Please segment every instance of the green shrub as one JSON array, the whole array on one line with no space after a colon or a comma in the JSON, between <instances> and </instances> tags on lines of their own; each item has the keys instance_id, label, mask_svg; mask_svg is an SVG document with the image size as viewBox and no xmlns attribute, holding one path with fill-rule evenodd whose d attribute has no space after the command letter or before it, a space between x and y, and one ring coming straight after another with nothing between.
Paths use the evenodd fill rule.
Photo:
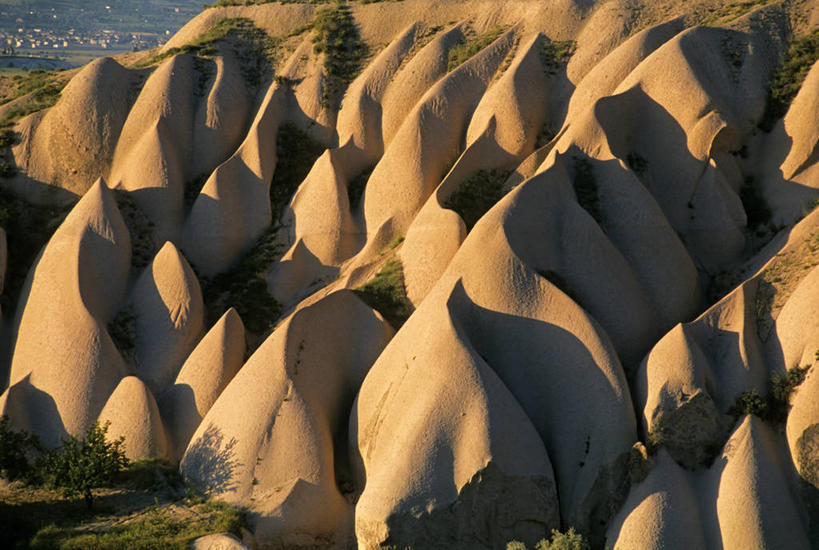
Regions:
<instances>
[{"instance_id":1,"label":"green shrub","mask_svg":"<svg viewBox=\"0 0 819 550\"><path fill-rule=\"evenodd\" d=\"M769 133L778 120L785 116L790 105L797 94L809 70L819 57L819 28L806 35L806 36L793 40L785 54L782 62L771 78L767 108L758 126Z\"/></svg>"},{"instance_id":2,"label":"green shrub","mask_svg":"<svg viewBox=\"0 0 819 550\"><path fill-rule=\"evenodd\" d=\"M536 550L591 550L591 546L580 533L575 532L574 528L569 528L565 534L557 530L552 530L552 536L551 541L542 540L535 546Z\"/></svg>"},{"instance_id":3,"label":"green shrub","mask_svg":"<svg viewBox=\"0 0 819 550\"><path fill-rule=\"evenodd\" d=\"M0 185L0 226L5 229L7 240L8 262L1 300L3 309L7 311L14 311L30 267L43 247L47 242L68 210L72 207L73 203L58 207L30 203L19 198L5 185Z\"/></svg>"},{"instance_id":4,"label":"green shrub","mask_svg":"<svg viewBox=\"0 0 819 550\"><path fill-rule=\"evenodd\" d=\"M639 176L643 176L648 167L648 161L637 152L629 152L627 155L627 164L631 170Z\"/></svg>"},{"instance_id":5,"label":"green shrub","mask_svg":"<svg viewBox=\"0 0 819 550\"><path fill-rule=\"evenodd\" d=\"M117 312L115 316L108 324L107 328L110 336L117 348L124 356L129 357L135 349L136 331L135 323L136 317L133 306L129 305L123 307Z\"/></svg>"},{"instance_id":6,"label":"green shrub","mask_svg":"<svg viewBox=\"0 0 819 550\"><path fill-rule=\"evenodd\" d=\"M21 479L29 481L33 478L36 459L43 449L38 438L34 435L24 430L16 431L10 428L10 419L5 415L0 418L0 476L10 481Z\"/></svg>"},{"instance_id":7,"label":"green shrub","mask_svg":"<svg viewBox=\"0 0 819 550\"><path fill-rule=\"evenodd\" d=\"M747 176L740 188L740 198L747 216L747 226L753 229L768 223L771 219L771 211L759 187L752 176Z\"/></svg>"},{"instance_id":8,"label":"green shrub","mask_svg":"<svg viewBox=\"0 0 819 550\"><path fill-rule=\"evenodd\" d=\"M810 365L801 366L797 365L783 373L774 373L769 380L767 396L763 398L757 391L744 392L739 395L728 412L733 416L738 417L750 414L772 423L785 424L790 407L790 399L793 392L806 378Z\"/></svg>"},{"instance_id":9,"label":"green shrub","mask_svg":"<svg viewBox=\"0 0 819 550\"><path fill-rule=\"evenodd\" d=\"M728 411L732 416L739 417L747 415L753 415L762 418L768 418L770 410L768 400L762 397L762 395L755 391L741 393L736 399L735 402Z\"/></svg>"},{"instance_id":10,"label":"green shrub","mask_svg":"<svg viewBox=\"0 0 819 550\"><path fill-rule=\"evenodd\" d=\"M315 34L313 40L314 53L324 53L324 67L327 77L327 82L322 92L322 101L325 107L337 107L348 84L356 77L363 67L363 63L368 53L367 46L361 39L353 17L348 7L340 2L331 6L318 10L312 24Z\"/></svg>"},{"instance_id":11,"label":"green shrub","mask_svg":"<svg viewBox=\"0 0 819 550\"><path fill-rule=\"evenodd\" d=\"M452 71L481 51L492 43L502 34L504 29L500 25L490 29L481 35L477 35L473 32L467 32L467 37L449 51L447 69L448 71Z\"/></svg>"},{"instance_id":12,"label":"green shrub","mask_svg":"<svg viewBox=\"0 0 819 550\"><path fill-rule=\"evenodd\" d=\"M364 171L349 182L347 186L347 194L351 210L357 208L359 205L365 189L368 180L372 173L374 166Z\"/></svg>"},{"instance_id":13,"label":"green shrub","mask_svg":"<svg viewBox=\"0 0 819 550\"><path fill-rule=\"evenodd\" d=\"M116 477L115 482L116 486L136 490L154 490L161 489L164 484L174 485L183 483L181 475L176 467L162 459L145 459L129 463Z\"/></svg>"},{"instance_id":14,"label":"green shrub","mask_svg":"<svg viewBox=\"0 0 819 550\"><path fill-rule=\"evenodd\" d=\"M407 297L404 284L403 269L400 261L395 258L386 262L380 271L368 282L353 291L372 308L376 310L396 329L400 328L413 311L413 306Z\"/></svg>"},{"instance_id":15,"label":"green shrub","mask_svg":"<svg viewBox=\"0 0 819 550\"><path fill-rule=\"evenodd\" d=\"M486 212L505 195L503 185L511 172L500 170L480 170L463 182L458 187L445 202L444 207L453 210L459 214L464 221L469 231Z\"/></svg>"},{"instance_id":16,"label":"green shrub","mask_svg":"<svg viewBox=\"0 0 819 550\"><path fill-rule=\"evenodd\" d=\"M579 204L600 224L603 220L598 197L597 184L592 163L587 159L580 157L573 157L574 176L573 180L573 184Z\"/></svg>"},{"instance_id":17,"label":"green shrub","mask_svg":"<svg viewBox=\"0 0 819 550\"><path fill-rule=\"evenodd\" d=\"M153 237L154 224L142 210L133 198L129 192L119 189L115 189L115 197L118 207L128 229L131 239L131 265L138 269L145 267L154 259L156 248Z\"/></svg>"},{"instance_id":18,"label":"green shrub","mask_svg":"<svg viewBox=\"0 0 819 550\"><path fill-rule=\"evenodd\" d=\"M47 484L60 490L68 496L82 496L88 508L92 508L93 500L92 489L111 486L116 478L129 463L124 451L124 437L109 442L106 438L109 422L102 426L96 421L88 430L84 438L79 440L70 435L62 440L62 445L57 449L43 456L41 460L40 469Z\"/></svg>"},{"instance_id":19,"label":"green shrub","mask_svg":"<svg viewBox=\"0 0 819 550\"><path fill-rule=\"evenodd\" d=\"M591 550L591 545L585 540L583 536L575 531L574 528L570 528L564 533L554 529L551 531L551 539L541 539L535 546L535 550ZM526 550L527 548L525 544L519 541L512 541L507 543L506 550Z\"/></svg>"}]
</instances>

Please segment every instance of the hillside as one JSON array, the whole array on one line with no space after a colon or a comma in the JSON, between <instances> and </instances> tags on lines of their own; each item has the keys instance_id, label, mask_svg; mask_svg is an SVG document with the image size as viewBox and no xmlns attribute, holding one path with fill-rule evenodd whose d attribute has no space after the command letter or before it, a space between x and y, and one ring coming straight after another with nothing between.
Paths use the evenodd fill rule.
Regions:
<instances>
[{"instance_id":1,"label":"hillside","mask_svg":"<svg viewBox=\"0 0 819 550\"><path fill-rule=\"evenodd\" d=\"M248 544L260 548L530 548L556 531L576 530L593 549L744 548L819 549L819 209L819 1L384 0L341 3L276 2L206 7L159 49L97 60L74 72L42 73L18 82L1 109L0 212L6 383L0 413L50 446L100 420L125 439L130 459L166 459L203 494L248 510Z\"/></svg>"}]
</instances>

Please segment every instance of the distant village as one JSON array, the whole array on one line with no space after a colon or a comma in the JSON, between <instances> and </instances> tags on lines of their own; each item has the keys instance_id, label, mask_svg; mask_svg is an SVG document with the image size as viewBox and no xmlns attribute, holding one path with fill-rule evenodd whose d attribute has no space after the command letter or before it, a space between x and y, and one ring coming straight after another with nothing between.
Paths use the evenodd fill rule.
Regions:
<instances>
[{"instance_id":1,"label":"distant village","mask_svg":"<svg viewBox=\"0 0 819 550\"><path fill-rule=\"evenodd\" d=\"M59 31L37 28L18 28L16 33L0 31L0 47L2 47L2 55L31 55L37 52L50 52L54 55L59 55L59 50L78 49L108 49L121 51L130 49L134 51L152 48L164 44L171 33L167 30L164 34L148 33L127 33L110 30L87 31L79 32L72 29L65 31Z\"/></svg>"}]
</instances>

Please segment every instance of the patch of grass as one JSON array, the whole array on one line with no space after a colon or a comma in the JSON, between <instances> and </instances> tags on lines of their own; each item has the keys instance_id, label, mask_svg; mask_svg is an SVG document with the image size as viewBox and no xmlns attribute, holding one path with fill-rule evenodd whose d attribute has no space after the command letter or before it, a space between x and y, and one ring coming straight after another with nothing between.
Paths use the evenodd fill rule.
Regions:
<instances>
[{"instance_id":1,"label":"patch of grass","mask_svg":"<svg viewBox=\"0 0 819 550\"><path fill-rule=\"evenodd\" d=\"M465 39L449 51L447 69L448 71L452 71L481 51L497 39L504 31L503 27L496 26L479 35L470 30L465 33Z\"/></svg>"},{"instance_id":2,"label":"patch of grass","mask_svg":"<svg viewBox=\"0 0 819 550\"><path fill-rule=\"evenodd\" d=\"M22 118L35 112L51 107L59 100L61 92L69 80L61 71L46 71L37 69L30 71L26 74L13 77L16 87L14 91L0 99L0 105L7 103L16 99L28 96L25 100L12 108L0 118L0 128L5 128L15 123Z\"/></svg>"},{"instance_id":3,"label":"patch of grass","mask_svg":"<svg viewBox=\"0 0 819 550\"><path fill-rule=\"evenodd\" d=\"M325 151L325 147L300 129L292 123L285 123L280 127L277 137L277 162L270 189L271 206L274 222L277 221L283 209L289 202L293 194L309 172L318 157Z\"/></svg>"},{"instance_id":4,"label":"patch of grass","mask_svg":"<svg viewBox=\"0 0 819 550\"><path fill-rule=\"evenodd\" d=\"M558 41L553 41L544 37L540 43L540 53L542 62L547 74L551 75L555 75L559 73L561 69L565 67L576 50L576 42L572 40Z\"/></svg>"},{"instance_id":5,"label":"patch of grass","mask_svg":"<svg viewBox=\"0 0 819 550\"><path fill-rule=\"evenodd\" d=\"M271 227L263 233L255 243L232 268L211 278L199 276L203 292L204 301L208 306L209 322L213 323L230 307L234 307L240 315L248 331L256 335L264 335L273 327L281 312L281 306L270 293L265 277L266 271L279 256L281 252L275 241L275 229Z\"/></svg>"},{"instance_id":6,"label":"patch of grass","mask_svg":"<svg viewBox=\"0 0 819 550\"><path fill-rule=\"evenodd\" d=\"M603 219L602 213L600 209L599 199L597 189L597 182L594 173L594 168L591 162L587 159L580 157L573 157L573 167L574 171L573 184L580 206L586 210L598 223L602 223Z\"/></svg>"},{"instance_id":7,"label":"patch of grass","mask_svg":"<svg viewBox=\"0 0 819 550\"><path fill-rule=\"evenodd\" d=\"M204 4L202 9L231 6L246 6L267 4L276 2L280 4L325 4L330 2L330 0L218 0L211 4Z\"/></svg>"},{"instance_id":8,"label":"patch of grass","mask_svg":"<svg viewBox=\"0 0 819 550\"><path fill-rule=\"evenodd\" d=\"M89 510L80 499L70 499L55 490L16 483L0 488L0 547L12 549L36 548L105 549L136 548L144 549L189 548L190 541L204 535L230 531L239 537L246 522L244 511L225 504L200 497L188 487L188 496L184 498L185 488L177 469L157 459L132 463L113 478L114 489L94 489L94 508Z\"/></svg>"},{"instance_id":9,"label":"patch of grass","mask_svg":"<svg viewBox=\"0 0 819 550\"><path fill-rule=\"evenodd\" d=\"M221 42L229 44L236 53L244 78L250 87L258 87L268 75L272 75L272 68L275 62L279 40L273 38L247 18L226 18L221 20L191 42L181 47L173 48L144 60L134 66L134 68L142 68L154 65L168 58L181 53L194 53L201 56L212 56L218 52L217 44ZM208 69L204 65L200 72L206 83L209 76Z\"/></svg>"},{"instance_id":10,"label":"patch of grass","mask_svg":"<svg viewBox=\"0 0 819 550\"><path fill-rule=\"evenodd\" d=\"M337 107L346 88L363 68L363 63L368 54L368 49L365 43L361 40L357 26L348 6L340 2L331 6L318 10L311 25L315 33L313 40L313 49L315 54L324 53L324 67L328 80L322 91L322 101L325 107Z\"/></svg>"},{"instance_id":11,"label":"patch of grass","mask_svg":"<svg viewBox=\"0 0 819 550\"><path fill-rule=\"evenodd\" d=\"M748 13L757 7L764 6L775 0L742 0L740 1L728 2L722 5L702 8L694 13L700 25L708 25L725 24L742 16Z\"/></svg>"},{"instance_id":12,"label":"patch of grass","mask_svg":"<svg viewBox=\"0 0 819 550\"><path fill-rule=\"evenodd\" d=\"M819 230L798 245L792 248L784 250L776 254L764 272L759 276L754 305L757 323L757 330L760 337L763 341L767 340L774 322L779 312L799 282L809 273L810 269L819 264Z\"/></svg>"},{"instance_id":13,"label":"patch of grass","mask_svg":"<svg viewBox=\"0 0 819 550\"><path fill-rule=\"evenodd\" d=\"M149 508L147 513L134 520L97 529L80 526L66 526L50 525L39 530L31 540L30 547L34 550L58 548L62 550L115 550L126 548L133 550L173 549L186 550L196 538L212 533L229 532L241 537L241 527L245 525L244 515L241 511L222 503L209 501L192 507L194 514L176 515L169 509L156 506Z\"/></svg>"},{"instance_id":14,"label":"patch of grass","mask_svg":"<svg viewBox=\"0 0 819 550\"><path fill-rule=\"evenodd\" d=\"M463 182L458 187L445 202L444 207L453 210L459 214L466 225L469 232L481 217L505 195L503 185L511 172L502 170L494 170L488 171L480 170Z\"/></svg>"},{"instance_id":15,"label":"patch of grass","mask_svg":"<svg viewBox=\"0 0 819 550\"><path fill-rule=\"evenodd\" d=\"M793 40L785 54L782 62L773 75L770 82L770 89L767 107L759 126L763 131L770 132L778 120L785 116L790 105L797 94L809 70L819 57L819 28L804 36Z\"/></svg>"},{"instance_id":16,"label":"patch of grass","mask_svg":"<svg viewBox=\"0 0 819 550\"><path fill-rule=\"evenodd\" d=\"M400 260L392 259L387 261L375 277L353 291L366 303L381 314L396 330L400 328L411 314L414 308L407 297L404 283L403 270Z\"/></svg>"},{"instance_id":17,"label":"patch of grass","mask_svg":"<svg viewBox=\"0 0 819 550\"><path fill-rule=\"evenodd\" d=\"M0 226L6 231L8 257L7 268L2 295L0 301L4 310L10 312L14 311L29 270L37 256L48 241L73 204L69 204L61 207L37 205L20 199L6 185L0 185Z\"/></svg>"}]
</instances>

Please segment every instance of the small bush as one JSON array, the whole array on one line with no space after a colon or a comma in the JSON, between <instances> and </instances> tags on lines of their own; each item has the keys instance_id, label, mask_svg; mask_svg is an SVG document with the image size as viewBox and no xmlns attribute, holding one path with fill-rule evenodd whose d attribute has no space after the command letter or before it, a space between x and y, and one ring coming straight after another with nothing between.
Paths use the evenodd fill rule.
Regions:
<instances>
[{"instance_id":1,"label":"small bush","mask_svg":"<svg viewBox=\"0 0 819 550\"><path fill-rule=\"evenodd\" d=\"M444 207L456 211L464 221L469 231L486 212L504 196L503 185L511 172L499 170L484 171L480 170L468 179L461 183L444 204Z\"/></svg>"},{"instance_id":2,"label":"small bush","mask_svg":"<svg viewBox=\"0 0 819 550\"><path fill-rule=\"evenodd\" d=\"M594 173L594 168L591 162L587 159L579 157L573 157L574 175L573 184L579 204L583 208L600 224L603 220L600 208L597 187L597 182Z\"/></svg>"},{"instance_id":3,"label":"small bush","mask_svg":"<svg viewBox=\"0 0 819 550\"><path fill-rule=\"evenodd\" d=\"M108 324L107 328L110 336L119 351L125 356L130 356L135 349L136 333L135 321L136 317L133 306L129 305L120 309L112 320Z\"/></svg>"},{"instance_id":4,"label":"small bush","mask_svg":"<svg viewBox=\"0 0 819 550\"><path fill-rule=\"evenodd\" d=\"M768 223L771 219L771 212L769 206L765 200L761 190L752 177L748 175L740 189L740 198L747 216L747 223L748 227L753 229Z\"/></svg>"},{"instance_id":5,"label":"small bush","mask_svg":"<svg viewBox=\"0 0 819 550\"><path fill-rule=\"evenodd\" d=\"M10 429L10 419L5 415L0 418L0 476L10 481L14 481L20 479L30 481L33 476L36 458L42 451L42 447L38 438L25 430L17 431Z\"/></svg>"},{"instance_id":6,"label":"small bush","mask_svg":"<svg viewBox=\"0 0 819 550\"><path fill-rule=\"evenodd\" d=\"M88 508L92 508L93 500L92 489L111 486L116 478L129 463L124 451L124 437L110 443L106 438L109 423L101 425L96 421L89 429L83 439L79 440L72 436L63 439L61 447L54 451L43 456L40 467L46 483L69 496L82 496Z\"/></svg>"},{"instance_id":7,"label":"small bush","mask_svg":"<svg viewBox=\"0 0 819 550\"><path fill-rule=\"evenodd\" d=\"M116 477L116 486L134 490L143 490L157 491L169 486L174 487L183 485L182 477L177 468L165 461L158 459L147 459L131 463Z\"/></svg>"},{"instance_id":8,"label":"small bush","mask_svg":"<svg viewBox=\"0 0 819 550\"><path fill-rule=\"evenodd\" d=\"M449 51L448 59L447 70L452 71L487 47L499 37L503 31L502 27L496 26L479 36L472 33L467 33L467 37Z\"/></svg>"},{"instance_id":9,"label":"small bush","mask_svg":"<svg viewBox=\"0 0 819 550\"><path fill-rule=\"evenodd\" d=\"M325 151L325 147L292 123L285 123L280 128L277 135L276 148L277 161L270 189L271 208L274 222L278 221L279 216L320 155Z\"/></svg>"},{"instance_id":10,"label":"small bush","mask_svg":"<svg viewBox=\"0 0 819 550\"><path fill-rule=\"evenodd\" d=\"M739 417L750 414L772 423L785 424L790 407L790 399L793 392L806 378L810 365L804 366L796 366L783 373L775 373L769 380L767 397L763 397L757 391L744 392L738 396L734 404L728 411L732 416Z\"/></svg>"},{"instance_id":11,"label":"small bush","mask_svg":"<svg viewBox=\"0 0 819 550\"><path fill-rule=\"evenodd\" d=\"M394 259L386 262L382 269L378 272L372 280L353 290L364 302L377 311L396 329L400 328L413 311L413 307L406 294L404 283L403 270L400 261Z\"/></svg>"},{"instance_id":12,"label":"small bush","mask_svg":"<svg viewBox=\"0 0 819 550\"><path fill-rule=\"evenodd\" d=\"M583 536L575 531L574 528L570 528L564 533L554 529L553 528L550 539L541 539L535 546L535 550L591 550L591 545L585 540ZM525 544L519 541L512 541L507 543L506 550L526 550L527 548Z\"/></svg>"},{"instance_id":13,"label":"small bush","mask_svg":"<svg viewBox=\"0 0 819 550\"><path fill-rule=\"evenodd\" d=\"M363 172L351 180L347 186L347 194L351 210L357 208L360 204L367 182L372 173L374 166L373 166Z\"/></svg>"},{"instance_id":14,"label":"small bush","mask_svg":"<svg viewBox=\"0 0 819 550\"><path fill-rule=\"evenodd\" d=\"M1 300L3 309L7 311L14 311L30 267L57 227L59 222L74 204L59 207L33 204L19 198L4 185L0 185L0 225L6 232L8 252L8 257L14 259L8 262Z\"/></svg>"},{"instance_id":15,"label":"small bush","mask_svg":"<svg viewBox=\"0 0 819 550\"><path fill-rule=\"evenodd\" d=\"M755 391L741 393L736 399L735 402L728 411L732 416L739 417L747 415L753 415L762 418L768 418L769 414L769 405L768 401Z\"/></svg>"},{"instance_id":16,"label":"small bush","mask_svg":"<svg viewBox=\"0 0 819 550\"><path fill-rule=\"evenodd\" d=\"M115 197L118 207L128 229L131 239L131 265L138 269L145 267L152 261L156 252L156 247L153 237L154 224L138 205L129 192L118 189L115 192Z\"/></svg>"},{"instance_id":17,"label":"small bush","mask_svg":"<svg viewBox=\"0 0 819 550\"><path fill-rule=\"evenodd\" d=\"M637 152L629 152L627 155L627 164L631 170L639 176L643 176L648 167L648 161Z\"/></svg>"}]
</instances>

